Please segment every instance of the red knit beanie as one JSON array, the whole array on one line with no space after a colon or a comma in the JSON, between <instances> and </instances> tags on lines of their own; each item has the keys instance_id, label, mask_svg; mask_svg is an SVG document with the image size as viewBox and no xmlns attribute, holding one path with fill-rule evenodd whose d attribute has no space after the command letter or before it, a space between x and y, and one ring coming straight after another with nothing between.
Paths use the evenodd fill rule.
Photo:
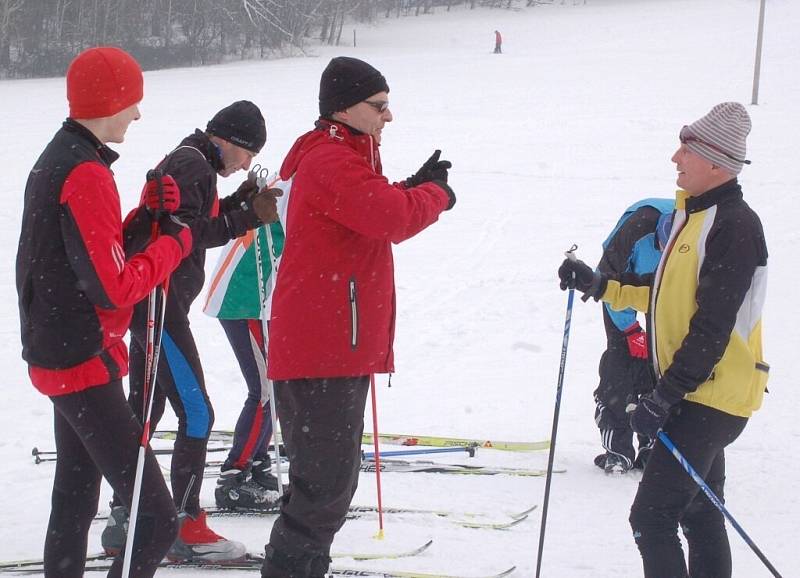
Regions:
<instances>
[{"instance_id":1,"label":"red knit beanie","mask_svg":"<svg viewBox=\"0 0 800 578\"><path fill-rule=\"evenodd\" d=\"M71 62L66 75L67 93L71 118L88 119L112 116L128 107L141 101L143 96L143 78L141 68L133 57L121 49L114 47L98 47L85 50Z\"/></svg>"}]
</instances>

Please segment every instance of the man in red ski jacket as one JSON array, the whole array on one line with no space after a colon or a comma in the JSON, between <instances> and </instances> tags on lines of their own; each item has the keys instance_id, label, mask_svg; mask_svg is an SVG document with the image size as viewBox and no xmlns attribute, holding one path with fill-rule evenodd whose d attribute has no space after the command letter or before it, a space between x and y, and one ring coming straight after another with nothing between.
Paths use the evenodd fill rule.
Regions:
<instances>
[{"instance_id":1,"label":"man in red ski jacket","mask_svg":"<svg viewBox=\"0 0 800 578\"><path fill-rule=\"evenodd\" d=\"M319 99L320 113L315 129L298 138L281 167L281 179L293 179L286 217L286 242L272 304L267 374L275 381L276 405L290 463L290 485L268 543L262 576L270 578L322 578L329 567L332 539L343 523L358 482L363 416L371 374L392 372L395 313L395 287L391 244L409 239L436 221L441 213L453 206L456 197L446 181L451 163L439 160L438 150L415 175L401 183L392 184L383 176L378 148L385 123L392 121L386 79L371 65L355 58L335 57L322 74Z\"/></svg>"},{"instance_id":2,"label":"man in red ski jacket","mask_svg":"<svg viewBox=\"0 0 800 578\"><path fill-rule=\"evenodd\" d=\"M97 510L102 475L128 507L131 503L141 427L124 395L121 379L128 373L128 351L123 339L131 320L134 305L160 284L192 249L192 231L167 218L160 221L162 236L128 259L123 251L120 199L110 166L119 157L105 143L122 143L129 124L140 117L138 106L143 94L143 77L138 63L125 52L112 46L85 50L71 62L66 79L70 115L36 162L27 181L16 269L23 357L28 363L31 381L54 405L54 428L57 456L50 519L44 546L45 576L67 578L83 576L89 527ZM176 511L154 455L147 450L136 537L130 576L151 577L176 536ZM122 560L116 559L108 575L121 576Z\"/></svg>"}]
</instances>

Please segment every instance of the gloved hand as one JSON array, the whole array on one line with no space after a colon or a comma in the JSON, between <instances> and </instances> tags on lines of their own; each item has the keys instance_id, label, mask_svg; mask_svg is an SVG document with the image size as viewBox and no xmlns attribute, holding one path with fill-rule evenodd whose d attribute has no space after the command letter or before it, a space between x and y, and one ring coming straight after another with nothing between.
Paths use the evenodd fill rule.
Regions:
<instances>
[{"instance_id":1,"label":"gloved hand","mask_svg":"<svg viewBox=\"0 0 800 578\"><path fill-rule=\"evenodd\" d=\"M637 405L630 404L626 410L630 415L630 421L631 429L638 434L654 439L657 437L657 434L664 424L669 416L672 405L660 395L656 389L651 392L641 397Z\"/></svg>"},{"instance_id":2,"label":"gloved hand","mask_svg":"<svg viewBox=\"0 0 800 578\"><path fill-rule=\"evenodd\" d=\"M443 210L448 211L453 208L456 202L456 197L455 193L451 187L447 183L443 181L432 181L437 185L443 189L448 196L449 199L447 207Z\"/></svg>"},{"instance_id":3,"label":"gloved hand","mask_svg":"<svg viewBox=\"0 0 800 578\"><path fill-rule=\"evenodd\" d=\"M647 359L648 355L647 336L645 331L641 327L637 320L623 332L626 338L630 356L634 358Z\"/></svg>"},{"instance_id":4,"label":"gloved hand","mask_svg":"<svg viewBox=\"0 0 800 578\"><path fill-rule=\"evenodd\" d=\"M242 182L232 196L239 202L245 202L258 192L259 188L253 175L248 175L248 178Z\"/></svg>"},{"instance_id":5,"label":"gloved hand","mask_svg":"<svg viewBox=\"0 0 800 578\"><path fill-rule=\"evenodd\" d=\"M244 214L233 216L231 220L236 221L236 231L243 227L245 231L264 224L279 221L276 198L283 195L282 189L264 187L259 189L254 176L251 174L244 180L233 194L220 201L220 211L228 215L239 212ZM239 233L233 236L241 236Z\"/></svg>"},{"instance_id":6,"label":"gloved hand","mask_svg":"<svg viewBox=\"0 0 800 578\"><path fill-rule=\"evenodd\" d=\"M277 222L279 218L277 206L277 198L283 195L282 189L278 188L267 188L266 186L254 194L247 203L262 223L267 224Z\"/></svg>"},{"instance_id":7,"label":"gloved hand","mask_svg":"<svg viewBox=\"0 0 800 578\"><path fill-rule=\"evenodd\" d=\"M235 192L219 200L219 209L220 213L227 213L227 212L241 209L242 202L247 202L244 200L254 193L258 191L258 187L256 183L256 175L251 173L239 186Z\"/></svg>"},{"instance_id":8,"label":"gloved hand","mask_svg":"<svg viewBox=\"0 0 800 578\"><path fill-rule=\"evenodd\" d=\"M230 238L232 239L240 237L246 234L247 232L264 224L254 210L246 203L242 203L241 208L234 210L230 210L222 214L226 224ZM275 220L277 220L277 208L275 214Z\"/></svg>"},{"instance_id":9,"label":"gloved hand","mask_svg":"<svg viewBox=\"0 0 800 578\"><path fill-rule=\"evenodd\" d=\"M147 180L142 193L143 200L148 212L152 215L159 215L163 213L170 214L176 211L180 205L180 190L178 185L171 175L161 175L159 171L148 171Z\"/></svg>"},{"instance_id":10,"label":"gloved hand","mask_svg":"<svg viewBox=\"0 0 800 578\"><path fill-rule=\"evenodd\" d=\"M452 162L445 160L439 160L442 151L437 149L425 163L420 168L415 174L405 180L406 187L414 187L426 182L438 180L446 183L448 178L448 171L452 166Z\"/></svg>"},{"instance_id":11,"label":"gloved hand","mask_svg":"<svg viewBox=\"0 0 800 578\"><path fill-rule=\"evenodd\" d=\"M205 219L197 219L189 225L180 220L177 216L170 214L163 214L158 222L159 226L159 234L169 236L176 240L181 247L182 253L182 257L185 258L191 253L194 240L201 237L201 229L205 223Z\"/></svg>"},{"instance_id":12,"label":"gloved hand","mask_svg":"<svg viewBox=\"0 0 800 578\"><path fill-rule=\"evenodd\" d=\"M560 282L560 286L561 290L576 289L584 293L590 290L595 280L595 272L581 260L566 258L558 270Z\"/></svg>"}]
</instances>

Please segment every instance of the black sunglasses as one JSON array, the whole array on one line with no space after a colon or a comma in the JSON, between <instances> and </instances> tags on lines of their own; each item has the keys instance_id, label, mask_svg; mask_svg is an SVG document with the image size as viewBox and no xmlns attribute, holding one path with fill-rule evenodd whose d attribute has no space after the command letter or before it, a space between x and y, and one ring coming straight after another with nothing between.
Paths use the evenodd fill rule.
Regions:
<instances>
[{"instance_id":1,"label":"black sunglasses","mask_svg":"<svg viewBox=\"0 0 800 578\"><path fill-rule=\"evenodd\" d=\"M389 107L389 101L372 101L366 100L362 101L370 106L379 113L384 113Z\"/></svg>"},{"instance_id":2,"label":"black sunglasses","mask_svg":"<svg viewBox=\"0 0 800 578\"><path fill-rule=\"evenodd\" d=\"M689 127L685 125L682 128L679 134L679 139L682 144L685 144L689 142L696 142L704 145L734 161L749 165L752 161L745 159L739 159L722 149L718 146L692 135L689 131Z\"/></svg>"}]
</instances>

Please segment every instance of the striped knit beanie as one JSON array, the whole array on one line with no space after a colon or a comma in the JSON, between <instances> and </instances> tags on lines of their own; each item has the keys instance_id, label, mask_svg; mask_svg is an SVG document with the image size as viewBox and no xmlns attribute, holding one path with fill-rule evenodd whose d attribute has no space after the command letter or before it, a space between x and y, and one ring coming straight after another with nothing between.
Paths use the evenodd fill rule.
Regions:
<instances>
[{"instance_id":1,"label":"striped knit beanie","mask_svg":"<svg viewBox=\"0 0 800 578\"><path fill-rule=\"evenodd\" d=\"M744 164L751 164L746 158L746 138L751 129L751 121L749 115L744 106L736 102L726 102L714 106L708 114L682 129L680 139L690 150L714 164L724 169L733 175L738 175L742 169Z\"/></svg>"}]
</instances>

